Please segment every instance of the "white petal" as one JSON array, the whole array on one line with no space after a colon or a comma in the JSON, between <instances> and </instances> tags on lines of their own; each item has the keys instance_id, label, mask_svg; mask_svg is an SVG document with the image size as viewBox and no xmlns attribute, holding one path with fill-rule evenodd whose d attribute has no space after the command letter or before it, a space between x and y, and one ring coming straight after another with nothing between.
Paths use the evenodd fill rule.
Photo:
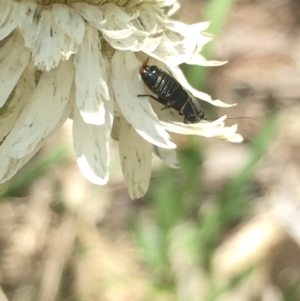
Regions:
<instances>
[{"instance_id":1,"label":"white petal","mask_svg":"<svg viewBox=\"0 0 300 301\"><path fill-rule=\"evenodd\" d=\"M177 66L189 60L192 56L197 55L204 45L212 39L212 37L208 35L203 33L199 33L198 29L204 28L203 23L196 24L192 25L186 25L179 22L174 23L171 21L172 27L171 25L169 30L165 28L168 24L164 26L164 35L162 40L160 44L156 49L152 50L143 47L142 51L155 58L159 60L169 66ZM176 30L171 29L175 26Z\"/></svg>"},{"instance_id":2,"label":"white petal","mask_svg":"<svg viewBox=\"0 0 300 301\"><path fill-rule=\"evenodd\" d=\"M134 54L128 51L124 52L116 51L112 59L111 78L115 97L124 116L127 120L143 138L153 144L163 148L176 148L176 145L169 140L169 136L165 130L162 127L148 100L146 99L137 97L138 94L145 94L144 86L139 77L139 64Z\"/></svg>"},{"instance_id":3,"label":"white petal","mask_svg":"<svg viewBox=\"0 0 300 301\"><path fill-rule=\"evenodd\" d=\"M73 130L74 149L77 157L77 163L83 175L91 182L98 185L103 185L107 183L108 179L109 155L109 138L112 126L113 114L112 102L106 102L105 106L106 112L106 122L102 125L93 125L84 123L77 109L75 112Z\"/></svg>"},{"instance_id":4,"label":"white petal","mask_svg":"<svg viewBox=\"0 0 300 301\"><path fill-rule=\"evenodd\" d=\"M175 150L171 149L165 149L157 147L154 147L154 153L168 166L175 169L180 168L180 165L178 160L177 153Z\"/></svg>"},{"instance_id":5,"label":"white petal","mask_svg":"<svg viewBox=\"0 0 300 301\"><path fill-rule=\"evenodd\" d=\"M198 54L202 47L204 42L205 43L212 38L204 40L205 39L200 39L200 35L190 35L186 37L182 37L179 33L173 32L165 31L165 34L161 42L157 48L153 50L146 48L141 49L150 56L164 63L169 66L177 66L190 60L191 57ZM199 38L196 37L199 36Z\"/></svg>"},{"instance_id":6,"label":"white petal","mask_svg":"<svg viewBox=\"0 0 300 301\"><path fill-rule=\"evenodd\" d=\"M236 124L229 127L225 127L221 129L216 130L215 134L212 137L216 139L224 140L235 143L239 143L243 141L243 137L239 134L236 133L237 129L237 125Z\"/></svg>"},{"instance_id":7,"label":"white petal","mask_svg":"<svg viewBox=\"0 0 300 301\"><path fill-rule=\"evenodd\" d=\"M166 21L164 21L166 27L171 30L182 34L183 36L190 35L188 34L193 35L196 33L198 33L204 31L209 27L210 23L211 22L201 22L189 25L186 24L181 22L169 20Z\"/></svg>"},{"instance_id":8,"label":"white petal","mask_svg":"<svg viewBox=\"0 0 300 301\"><path fill-rule=\"evenodd\" d=\"M20 4L20 14L21 20L20 24L22 24L24 22L28 24L33 24L33 19L34 19L37 7L37 3L35 1L31 0L26 0L28 1L21 1Z\"/></svg>"},{"instance_id":9,"label":"white petal","mask_svg":"<svg viewBox=\"0 0 300 301\"><path fill-rule=\"evenodd\" d=\"M26 66L29 60L30 56L30 51L24 47L23 40L21 34L15 33L6 43L0 50L0 104L0 108L4 105L7 99L13 90L15 86Z\"/></svg>"},{"instance_id":10,"label":"white petal","mask_svg":"<svg viewBox=\"0 0 300 301\"><path fill-rule=\"evenodd\" d=\"M19 14L20 8L19 3L14 1L8 0L1 0L0 9L0 40L2 40L10 34L17 26L19 22Z\"/></svg>"},{"instance_id":11,"label":"white petal","mask_svg":"<svg viewBox=\"0 0 300 301\"><path fill-rule=\"evenodd\" d=\"M82 2L78 2L76 3L72 3L72 6L77 10L80 15L94 27L98 28L98 26L105 23L106 21L105 17L104 19L104 14L98 6L89 5L89 4Z\"/></svg>"},{"instance_id":12,"label":"white petal","mask_svg":"<svg viewBox=\"0 0 300 301\"><path fill-rule=\"evenodd\" d=\"M87 25L84 40L78 52L75 56L74 59L76 74L76 102L81 115L86 123L99 125L105 123L105 110L103 101L109 101L109 91L107 83L107 79L104 60L100 50L101 46L99 39L97 30L89 25Z\"/></svg>"},{"instance_id":13,"label":"white petal","mask_svg":"<svg viewBox=\"0 0 300 301\"><path fill-rule=\"evenodd\" d=\"M54 21L52 11L44 10L42 12L42 18L40 31L33 48L32 55L34 63L39 69L48 71L56 67L60 61L62 57L62 53L61 53L63 41L62 42L61 31Z\"/></svg>"},{"instance_id":14,"label":"white petal","mask_svg":"<svg viewBox=\"0 0 300 301\"><path fill-rule=\"evenodd\" d=\"M232 142L239 142L243 141L242 135L236 134L237 128L237 124L230 127L224 127L223 124L217 126L216 123L202 123L192 124L174 123L166 122L162 121L161 123L164 125L167 130L173 132L181 134L190 135L196 135L218 139L231 141ZM219 123L225 117L223 117L219 119L216 121Z\"/></svg>"},{"instance_id":15,"label":"white petal","mask_svg":"<svg viewBox=\"0 0 300 301\"><path fill-rule=\"evenodd\" d=\"M206 60L203 56L199 54L196 54L186 60L185 63L187 64L203 66L210 66L212 67L217 66L221 66L227 63L227 61L218 61Z\"/></svg>"},{"instance_id":16,"label":"white petal","mask_svg":"<svg viewBox=\"0 0 300 301\"><path fill-rule=\"evenodd\" d=\"M60 4L53 4L52 8L53 10L53 14L54 20L61 30L69 36L74 40L75 47L77 47L82 43L84 36L85 30L85 26L84 21L78 12L73 8L66 5Z\"/></svg>"},{"instance_id":17,"label":"white petal","mask_svg":"<svg viewBox=\"0 0 300 301\"><path fill-rule=\"evenodd\" d=\"M144 49L148 49L146 50L150 52L148 53L155 51L160 44L161 44L162 38L163 38L162 33L158 33L157 35L155 34L149 36L144 38L143 41L143 42L139 48L138 47L137 51L140 51Z\"/></svg>"},{"instance_id":18,"label":"white petal","mask_svg":"<svg viewBox=\"0 0 300 301\"><path fill-rule=\"evenodd\" d=\"M153 18L149 17L149 13L147 12L140 11L140 16L130 22L124 23L114 19L110 14L106 14L108 19L106 24L102 25L102 27L97 28L102 31L103 36L106 40L113 48L121 50L130 50L136 52L145 49L149 51L154 51L160 43L162 39L163 35L163 29L158 27L157 21L154 14Z\"/></svg>"},{"instance_id":19,"label":"white petal","mask_svg":"<svg viewBox=\"0 0 300 301\"><path fill-rule=\"evenodd\" d=\"M132 35L134 29L131 25L131 20L136 18L140 12L137 11L131 16L127 14L124 10L118 7L112 3L107 3L100 7L104 13L104 17L107 21L102 27L98 28L106 37L114 39L122 39L127 38Z\"/></svg>"},{"instance_id":20,"label":"white petal","mask_svg":"<svg viewBox=\"0 0 300 301\"><path fill-rule=\"evenodd\" d=\"M217 119L212 122L209 122L205 120L202 121L197 123L185 124L181 122L173 121L172 119L165 122L164 118L163 120L162 118L161 123L168 126L173 128L175 130L177 129L176 133L183 134L190 134L192 135L197 134L198 131L206 130L210 130L211 128L222 127L224 126L224 121L226 120L227 116L225 115Z\"/></svg>"},{"instance_id":21,"label":"white petal","mask_svg":"<svg viewBox=\"0 0 300 301\"><path fill-rule=\"evenodd\" d=\"M244 140L242 136L240 134L236 134L236 133L234 134L230 137L226 137L226 139L224 140L226 140L233 143L240 143ZM221 138L220 138L221 140L223 139Z\"/></svg>"},{"instance_id":22,"label":"white petal","mask_svg":"<svg viewBox=\"0 0 300 301\"><path fill-rule=\"evenodd\" d=\"M209 103L215 106L222 107L231 107L237 105L235 104L227 104L217 99L218 100L213 100L210 95L207 94L197 90L192 87L187 81L185 77L179 67L170 67L170 69L172 73L184 88L188 90L193 96Z\"/></svg>"},{"instance_id":23,"label":"white petal","mask_svg":"<svg viewBox=\"0 0 300 301\"><path fill-rule=\"evenodd\" d=\"M168 17L172 17L180 8L181 6L178 2L174 0L171 8L169 8L168 12L167 10L167 15Z\"/></svg>"},{"instance_id":24,"label":"white petal","mask_svg":"<svg viewBox=\"0 0 300 301\"><path fill-rule=\"evenodd\" d=\"M151 172L151 166L152 146L148 142L144 140L138 135L134 129L126 120L122 118L121 123L119 137L119 149L121 161L122 169L124 176L125 182L128 189L129 194L132 199L136 199L141 197L145 195L148 189Z\"/></svg>"},{"instance_id":25,"label":"white petal","mask_svg":"<svg viewBox=\"0 0 300 301\"><path fill-rule=\"evenodd\" d=\"M130 15L122 8L117 6L113 3L107 3L101 6L101 10L105 13L105 16L107 16L107 19L110 18L118 21L124 23L130 22L132 20L138 17L139 15L139 11L137 10L131 10L133 11L132 15Z\"/></svg>"},{"instance_id":26,"label":"white petal","mask_svg":"<svg viewBox=\"0 0 300 301\"><path fill-rule=\"evenodd\" d=\"M24 71L17 85L12 98L3 108L4 109L3 113L0 113L0 141L2 141L5 136L9 133L15 124L17 119L19 116L23 108L32 95L35 89L35 83L34 72L33 68L27 67Z\"/></svg>"},{"instance_id":27,"label":"white petal","mask_svg":"<svg viewBox=\"0 0 300 301\"><path fill-rule=\"evenodd\" d=\"M18 170L30 160L40 149L43 145L45 141L45 138L39 141L39 142L31 152L22 158L12 158L8 156L5 149L0 150L0 184L4 183L5 182L14 176ZM69 102L67 106L66 106L61 119L58 124L57 124L55 129L59 129L66 119L70 114L71 110L73 110L72 104Z\"/></svg>"},{"instance_id":28,"label":"white petal","mask_svg":"<svg viewBox=\"0 0 300 301\"><path fill-rule=\"evenodd\" d=\"M10 133L1 146L0 149L6 148L9 156L16 158L20 158L28 154L35 148L39 141L50 134L56 127L62 118L67 118L68 116L62 117L68 102L74 74L73 65L71 61L60 62L58 67L48 72L43 72L36 90L31 99L23 110L15 126Z\"/></svg>"},{"instance_id":29,"label":"white petal","mask_svg":"<svg viewBox=\"0 0 300 301\"><path fill-rule=\"evenodd\" d=\"M143 48L142 51L147 54L147 55L156 59L164 63L169 66L176 66L178 65L178 61L179 59L181 63L185 60L185 56L184 58L180 58L176 49L173 44L168 42L162 41L159 45L159 46L154 49Z\"/></svg>"},{"instance_id":30,"label":"white petal","mask_svg":"<svg viewBox=\"0 0 300 301\"><path fill-rule=\"evenodd\" d=\"M129 36L128 38L120 39L113 39L109 37L104 34L103 36L104 38L110 45L112 47L115 49L123 51L128 50L135 52L137 52L142 50L146 47L144 47L145 39L143 38L141 39L142 41L139 40L137 36ZM155 41L156 45L157 43L157 38Z\"/></svg>"},{"instance_id":31,"label":"white petal","mask_svg":"<svg viewBox=\"0 0 300 301\"><path fill-rule=\"evenodd\" d=\"M119 29L115 27L111 27L108 29L101 29L102 34L105 35L106 38L117 39L123 39L127 38L131 36L133 32L133 28Z\"/></svg>"},{"instance_id":32,"label":"white petal","mask_svg":"<svg viewBox=\"0 0 300 301\"><path fill-rule=\"evenodd\" d=\"M23 18L23 22L19 23L19 28L23 36L25 45L27 48L34 49L36 41L39 35L42 25L44 16L43 11L43 10L40 6L34 7L35 9L32 13L32 8L29 4L32 4L31 0L30 2L27 2L29 7L25 6L24 10L27 9L28 15L27 15L25 11L21 16ZM25 1L21 3L24 5ZM24 13L25 13L26 18L25 16L24 18Z\"/></svg>"},{"instance_id":33,"label":"white petal","mask_svg":"<svg viewBox=\"0 0 300 301\"><path fill-rule=\"evenodd\" d=\"M138 18L137 18L131 22L130 26L133 26L134 30L134 32L140 34L138 35L146 36L152 34L157 34L164 31L164 27L161 27L156 17L157 15L155 11L153 11L149 16L149 11L147 10L140 10L139 14Z\"/></svg>"}]
</instances>

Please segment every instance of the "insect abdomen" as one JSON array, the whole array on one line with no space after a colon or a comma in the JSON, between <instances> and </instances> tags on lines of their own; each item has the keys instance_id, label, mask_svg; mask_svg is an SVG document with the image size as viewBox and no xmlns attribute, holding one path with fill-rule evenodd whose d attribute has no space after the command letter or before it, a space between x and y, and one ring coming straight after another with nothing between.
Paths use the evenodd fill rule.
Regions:
<instances>
[{"instance_id":1,"label":"insect abdomen","mask_svg":"<svg viewBox=\"0 0 300 301\"><path fill-rule=\"evenodd\" d=\"M165 72L160 70L160 73L155 84L151 87L150 88L155 94L159 95L160 98L165 98L166 102L171 104L174 109L179 110L182 108L182 102L178 100L187 99L188 99L189 95L188 94L177 81L177 80Z\"/></svg>"},{"instance_id":2,"label":"insect abdomen","mask_svg":"<svg viewBox=\"0 0 300 301\"><path fill-rule=\"evenodd\" d=\"M148 66L149 57L143 63L139 70L142 78L144 82L147 86L157 97L150 95L145 94L137 96L147 96L155 100L164 105L164 109L168 108L172 108L178 111L180 115L184 115L184 123L195 123L199 121L204 118L204 114L198 103L180 84L176 79L164 71L160 69L156 65Z\"/></svg>"}]
</instances>

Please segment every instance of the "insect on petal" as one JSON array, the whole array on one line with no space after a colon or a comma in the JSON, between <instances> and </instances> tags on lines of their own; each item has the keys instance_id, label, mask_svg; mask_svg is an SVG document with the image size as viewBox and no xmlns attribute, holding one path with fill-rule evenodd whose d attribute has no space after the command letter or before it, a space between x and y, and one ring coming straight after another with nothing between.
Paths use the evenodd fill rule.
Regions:
<instances>
[{"instance_id":1,"label":"insect on petal","mask_svg":"<svg viewBox=\"0 0 300 301\"><path fill-rule=\"evenodd\" d=\"M139 77L139 64L134 54L128 51L122 52L116 51L112 59L112 83L114 90L115 97L124 116L127 120L143 138L153 144L163 148L176 148L175 144L169 140L169 135L162 127L148 100L137 97L138 94L145 94L145 89Z\"/></svg>"}]
</instances>

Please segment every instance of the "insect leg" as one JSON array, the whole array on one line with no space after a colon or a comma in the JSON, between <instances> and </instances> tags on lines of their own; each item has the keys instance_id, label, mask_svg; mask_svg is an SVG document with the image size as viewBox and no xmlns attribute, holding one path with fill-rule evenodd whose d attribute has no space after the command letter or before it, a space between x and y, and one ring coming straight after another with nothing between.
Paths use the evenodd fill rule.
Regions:
<instances>
[{"instance_id":1,"label":"insect leg","mask_svg":"<svg viewBox=\"0 0 300 301\"><path fill-rule=\"evenodd\" d=\"M161 103L161 101L157 98L152 95L144 94L140 95L142 94L136 95L139 97L149 97Z\"/></svg>"},{"instance_id":2,"label":"insect leg","mask_svg":"<svg viewBox=\"0 0 300 301\"><path fill-rule=\"evenodd\" d=\"M164 98L160 97L158 97L158 101L165 106L160 110L162 111L166 109L172 108L171 107L171 106L170 102L166 101Z\"/></svg>"}]
</instances>

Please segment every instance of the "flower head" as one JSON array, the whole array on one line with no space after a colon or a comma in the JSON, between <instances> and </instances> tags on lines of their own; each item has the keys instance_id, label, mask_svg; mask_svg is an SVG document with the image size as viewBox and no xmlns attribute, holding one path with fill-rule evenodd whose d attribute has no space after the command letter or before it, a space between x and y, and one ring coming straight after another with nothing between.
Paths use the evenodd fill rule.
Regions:
<instances>
[{"instance_id":1,"label":"flower head","mask_svg":"<svg viewBox=\"0 0 300 301\"><path fill-rule=\"evenodd\" d=\"M202 23L187 25L169 19L163 8L168 6L171 13L177 6L176 0L117 0L111 1L91 0L87 1L69 0L1 0L0 7L0 180L1 184L11 178L42 146L46 138L62 125L68 117L73 118L73 131L74 147L80 170L92 183L105 184L108 179L109 151L109 138L112 134L119 139L120 156L125 180L132 198L141 197L146 191L149 183L152 152L154 151L162 158L174 158L174 150L176 146L170 139L168 131L184 134L192 134L218 138L240 143L242 137L236 133L236 126L228 128L224 126L225 116L211 123L206 121L189 125L183 124L177 113L170 110L161 111L161 105L148 99L139 99L138 94L146 94L146 88L140 77L139 68L146 57L150 57L152 63L162 69L172 73L182 85L196 97L217 106L228 106L218 100L213 100L206 94L195 90L188 84L178 66L183 63L213 66L222 64L214 61L206 61L199 53L203 45L212 38L202 32L208 27L208 23ZM167 160L168 164L175 167L174 160Z\"/></svg>"}]
</instances>

